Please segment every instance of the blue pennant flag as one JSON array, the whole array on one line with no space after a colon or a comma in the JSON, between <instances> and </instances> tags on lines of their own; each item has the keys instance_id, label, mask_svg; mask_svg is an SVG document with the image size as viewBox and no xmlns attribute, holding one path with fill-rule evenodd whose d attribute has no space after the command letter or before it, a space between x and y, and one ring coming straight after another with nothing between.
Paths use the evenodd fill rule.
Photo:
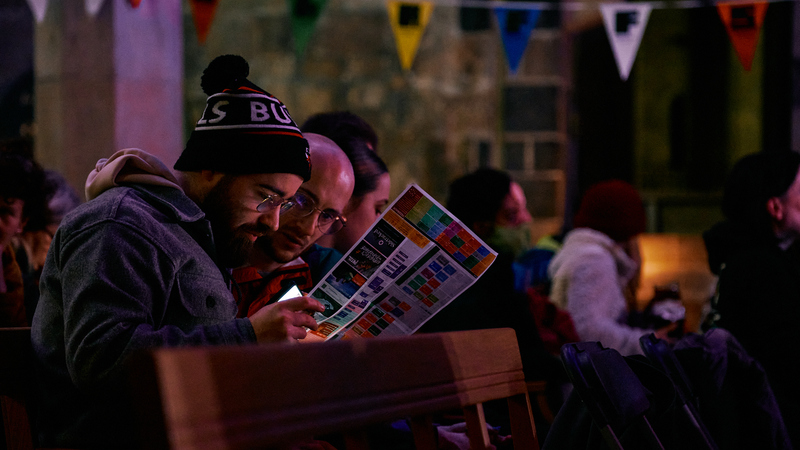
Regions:
<instances>
[{"instance_id":1,"label":"blue pennant flag","mask_svg":"<svg viewBox=\"0 0 800 450\"><path fill-rule=\"evenodd\" d=\"M527 46L530 35L537 22L541 10L529 9L524 10L518 9L496 8L495 13L500 28L502 40L511 73L516 73L521 58Z\"/></svg>"}]
</instances>

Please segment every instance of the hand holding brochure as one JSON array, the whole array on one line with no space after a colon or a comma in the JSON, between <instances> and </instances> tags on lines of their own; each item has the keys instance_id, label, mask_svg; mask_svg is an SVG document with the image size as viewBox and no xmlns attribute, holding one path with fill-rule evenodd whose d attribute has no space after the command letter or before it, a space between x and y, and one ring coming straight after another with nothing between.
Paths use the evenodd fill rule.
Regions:
<instances>
[{"instance_id":1,"label":"hand holding brochure","mask_svg":"<svg viewBox=\"0 0 800 450\"><path fill-rule=\"evenodd\" d=\"M309 294L326 306L326 311L314 315L319 325L318 331L309 331L309 337L320 339L406 335L415 332L418 328L476 281L496 259L497 254L434 199L417 186L412 183L387 209L379 219Z\"/></svg>"}]
</instances>

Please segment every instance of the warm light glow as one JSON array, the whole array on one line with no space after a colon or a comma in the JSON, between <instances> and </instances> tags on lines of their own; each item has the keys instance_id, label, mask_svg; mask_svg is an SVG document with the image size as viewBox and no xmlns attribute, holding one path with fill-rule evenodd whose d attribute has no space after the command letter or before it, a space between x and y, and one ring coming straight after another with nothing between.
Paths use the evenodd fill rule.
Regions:
<instances>
[{"instance_id":1,"label":"warm light glow","mask_svg":"<svg viewBox=\"0 0 800 450\"><path fill-rule=\"evenodd\" d=\"M655 286L678 282L683 303L687 310L687 325L693 329L697 327L703 307L713 295L717 279L710 271L705 247L701 235L671 234L642 234L639 239L642 261L641 282L636 296L641 309L653 298Z\"/></svg>"}]
</instances>

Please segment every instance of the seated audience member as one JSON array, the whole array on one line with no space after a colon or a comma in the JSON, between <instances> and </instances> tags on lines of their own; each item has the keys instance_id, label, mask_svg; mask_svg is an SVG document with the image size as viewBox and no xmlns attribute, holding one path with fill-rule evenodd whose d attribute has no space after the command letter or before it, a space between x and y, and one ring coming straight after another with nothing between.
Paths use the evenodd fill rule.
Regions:
<instances>
[{"instance_id":1,"label":"seated audience member","mask_svg":"<svg viewBox=\"0 0 800 450\"><path fill-rule=\"evenodd\" d=\"M520 293L516 295L525 302L535 322L538 336L549 353L558 355L562 344L576 341L577 337L569 315L551 303L545 293L524 288L518 290L520 273L525 269L519 264L518 256L530 247L531 237L529 225L532 219L527 209L527 202L520 186L505 172L484 167L466 176L452 184L447 208L466 224L494 250L498 252L498 259L494 264L506 264L510 261L512 270L513 288Z\"/></svg>"},{"instance_id":2,"label":"seated audience member","mask_svg":"<svg viewBox=\"0 0 800 450\"><path fill-rule=\"evenodd\" d=\"M42 210L30 211L23 232L15 236L12 241L16 259L22 274L24 289L26 317L30 324L39 298L39 278L52 238L64 215L81 203L80 197L68 184L65 178L57 172L52 170L44 170L42 190L42 195L46 195L46 204L40 205ZM33 143L31 139L25 138L18 138L6 141L0 144L0 151L18 154L23 156L27 159L32 160L33 150Z\"/></svg>"},{"instance_id":3,"label":"seated audience member","mask_svg":"<svg viewBox=\"0 0 800 450\"><path fill-rule=\"evenodd\" d=\"M566 229L563 229L555 234L542 236L533 247L521 255L515 262L515 269L516 289L522 292L526 291L530 288L534 288L539 292L545 294L549 294L551 286L551 280L547 271L550 262L563 245L563 241L566 234Z\"/></svg>"},{"instance_id":4,"label":"seated audience member","mask_svg":"<svg viewBox=\"0 0 800 450\"><path fill-rule=\"evenodd\" d=\"M421 327L420 332L435 332L506 327L515 329L519 342L526 377L533 380L552 379L563 379L560 362L545 350L525 295L514 290L513 254L502 252L478 281L440 311ZM493 234L497 216L502 204L496 201L496 192L509 189L510 179L507 174L493 169L479 169L452 182L445 207L483 240Z\"/></svg>"},{"instance_id":5,"label":"seated audience member","mask_svg":"<svg viewBox=\"0 0 800 450\"><path fill-rule=\"evenodd\" d=\"M43 171L35 162L23 156L4 151L0 155L0 250L2 254L0 261L0 327L13 327L28 326L29 320L26 313L24 279L13 248L11 244L13 238L27 231L43 226L46 209L45 199L46 195Z\"/></svg>"},{"instance_id":6,"label":"seated audience member","mask_svg":"<svg viewBox=\"0 0 800 450\"><path fill-rule=\"evenodd\" d=\"M550 410L557 411L563 401L563 387L567 380L566 374L559 359L548 351L543 342L527 296L514 289L513 253L501 251L494 262L476 282L442 309L420 328L420 333L511 327L516 333L526 379L547 382L546 393ZM496 221L502 205L503 192L508 192L511 181L507 174L493 169L479 169L453 181L450 185L445 207L479 237L485 241L493 234ZM500 427L508 433L506 419L502 412L508 407L504 404L486 405L487 422ZM544 436L548 427L544 418L536 421L540 436Z\"/></svg>"},{"instance_id":7,"label":"seated audience member","mask_svg":"<svg viewBox=\"0 0 800 450\"><path fill-rule=\"evenodd\" d=\"M277 294L290 284L295 284L306 293L313 286L308 265L299 255L326 233L334 233L345 227L347 221L341 213L350 198L354 184L353 169L346 155L333 141L323 136L312 133L303 134L309 142L311 170L310 178L301 185L287 209L281 215L279 229L267 231L257 239L248 265L234 270L233 277L239 288L237 293L239 317L247 317L272 301Z\"/></svg>"},{"instance_id":8,"label":"seated audience member","mask_svg":"<svg viewBox=\"0 0 800 450\"><path fill-rule=\"evenodd\" d=\"M378 153L378 137L373 127L363 118L349 111L333 111L316 114L308 118L300 127L302 131L321 134L332 139L338 144L339 140L344 139L356 138L366 146L368 150Z\"/></svg>"},{"instance_id":9,"label":"seated audience member","mask_svg":"<svg viewBox=\"0 0 800 450\"><path fill-rule=\"evenodd\" d=\"M509 179L508 187L497 191L500 207L496 215L490 236L487 241L495 251L508 253L517 259L530 249L532 240L530 226L532 218L527 208L527 200L521 186L505 174L503 175Z\"/></svg>"},{"instance_id":10,"label":"seated audience member","mask_svg":"<svg viewBox=\"0 0 800 450\"><path fill-rule=\"evenodd\" d=\"M727 329L764 368L795 446L800 445L800 389L795 376L795 362L800 356L800 352L794 342L796 335L795 328L800 320L800 249L796 238L800 235L800 154L787 150L782 152L759 152L742 157L734 166L726 182L722 204L725 220L715 225L703 235L708 253L710 270L719 276L718 293L715 306L718 317L715 325Z\"/></svg>"},{"instance_id":11,"label":"seated audience member","mask_svg":"<svg viewBox=\"0 0 800 450\"><path fill-rule=\"evenodd\" d=\"M353 167L355 182L353 193L343 212L344 216L348 219L347 227L334 234L324 235L302 255L311 267L313 283L318 283L375 222L389 202L391 181L387 166L377 154L377 137L371 126L364 120L351 112L342 111L317 114L308 119L301 127L302 132L318 133L331 139L347 154Z\"/></svg>"},{"instance_id":12,"label":"seated audience member","mask_svg":"<svg viewBox=\"0 0 800 450\"><path fill-rule=\"evenodd\" d=\"M641 197L634 187L622 180L610 180L597 183L588 189L582 199L574 220L575 228L566 235L562 247L550 263L548 270L552 280L550 298L553 303L569 312L580 340L601 342L604 346L618 350L623 355L641 353L639 338L654 331L659 338L666 338L668 332L676 328L673 324L657 331L629 326L627 322L629 313L636 310L635 298L640 266L639 250L637 236L645 231L646 217Z\"/></svg>"},{"instance_id":13,"label":"seated audience member","mask_svg":"<svg viewBox=\"0 0 800 450\"><path fill-rule=\"evenodd\" d=\"M245 319L236 319L236 303L230 291L229 268L245 264L257 236L278 228L279 210L309 176L308 145L283 103L246 79L250 68L242 57L227 55L215 58L204 72L201 85L208 96L206 107L172 171L155 157L139 149L126 149L98 162L86 181L87 201L66 215L54 237L41 275L39 304L31 328L40 402L38 426L39 444L43 447L74 448L138 448L125 380L125 362L135 352L161 346L226 345L293 341L306 337L306 327L316 329L316 323L305 311L322 311L322 304L306 296L267 307ZM270 111L275 114L257 114L253 112Z\"/></svg>"}]
</instances>

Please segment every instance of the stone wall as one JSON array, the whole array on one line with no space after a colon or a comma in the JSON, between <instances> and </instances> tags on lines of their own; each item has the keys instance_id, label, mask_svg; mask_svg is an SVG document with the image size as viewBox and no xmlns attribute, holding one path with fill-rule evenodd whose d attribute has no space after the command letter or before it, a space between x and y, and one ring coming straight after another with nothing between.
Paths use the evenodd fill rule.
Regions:
<instances>
[{"instance_id":1,"label":"stone wall","mask_svg":"<svg viewBox=\"0 0 800 450\"><path fill-rule=\"evenodd\" d=\"M365 0L328 0L303 56L296 57L286 0L220 2L206 42L200 45L197 40L188 2L184 2L186 125L187 134L202 111L204 97L198 85L202 70L213 57L227 53L239 53L251 63L250 79L285 102L298 124L314 113L330 110L349 110L367 119L380 135L379 153L391 168L393 196L415 182L444 204L449 182L483 164L506 169L504 115L512 114L524 124L541 119L551 124L542 137L529 134L525 124L512 138L517 142L525 142L523 152L531 154L522 164L508 167L526 188L532 211L548 231L560 225L564 188L563 165L563 136L559 134L561 108L556 107L557 97L520 99L531 102L508 109L506 95L518 93L509 87L549 87L560 93L559 33L551 30L535 31L518 76L510 77L499 34L492 18L487 29L471 31L461 29L459 7L438 4L434 8L411 70L401 69L385 3ZM534 145L541 137L543 144L538 152L546 169L541 177L535 174Z\"/></svg>"}]
</instances>

